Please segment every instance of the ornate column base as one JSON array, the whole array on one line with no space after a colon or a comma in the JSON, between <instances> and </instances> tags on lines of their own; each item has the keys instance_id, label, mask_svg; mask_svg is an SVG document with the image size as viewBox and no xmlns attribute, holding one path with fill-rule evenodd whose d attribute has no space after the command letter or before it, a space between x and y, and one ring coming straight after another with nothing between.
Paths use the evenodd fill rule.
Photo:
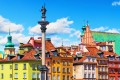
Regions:
<instances>
[{"instance_id":1,"label":"ornate column base","mask_svg":"<svg viewBox=\"0 0 120 80\"><path fill-rule=\"evenodd\" d=\"M40 65L40 80L49 80L47 79L48 77L47 72L48 74L48 69L46 65L42 65L41 67Z\"/></svg>"}]
</instances>

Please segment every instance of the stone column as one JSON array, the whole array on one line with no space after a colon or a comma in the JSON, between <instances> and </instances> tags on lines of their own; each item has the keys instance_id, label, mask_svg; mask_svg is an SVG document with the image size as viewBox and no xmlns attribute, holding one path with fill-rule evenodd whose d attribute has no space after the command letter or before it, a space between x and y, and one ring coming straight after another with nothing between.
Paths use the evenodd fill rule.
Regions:
<instances>
[{"instance_id":1,"label":"stone column","mask_svg":"<svg viewBox=\"0 0 120 80\"><path fill-rule=\"evenodd\" d=\"M44 5L41 10L42 14L42 20L37 23L41 25L42 39L42 66L40 68L41 76L40 74L41 78L40 80L47 80L47 75L48 69L46 65L45 64L45 49L46 51L45 47L45 43L46 33L46 28L47 30L46 26L50 23L47 21L46 21L45 17L46 19L45 13L46 15L46 9Z\"/></svg>"}]
</instances>

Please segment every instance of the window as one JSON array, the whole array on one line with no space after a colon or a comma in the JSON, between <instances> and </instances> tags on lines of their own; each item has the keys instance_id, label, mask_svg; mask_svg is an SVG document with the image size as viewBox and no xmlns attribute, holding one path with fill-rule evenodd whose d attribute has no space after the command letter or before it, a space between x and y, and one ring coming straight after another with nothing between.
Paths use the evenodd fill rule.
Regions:
<instances>
[{"instance_id":1,"label":"window","mask_svg":"<svg viewBox=\"0 0 120 80\"><path fill-rule=\"evenodd\" d=\"M101 47L104 52L106 50L106 46L103 46Z\"/></svg>"},{"instance_id":2,"label":"window","mask_svg":"<svg viewBox=\"0 0 120 80\"><path fill-rule=\"evenodd\" d=\"M70 68L67 68L67 73L70 73Z\"/></svg>"},{"instance_id":3,"label":"window","mask_svg":"<svg viewBox=\"0 0 120 80\"><path fill-rule=\"evenodd\" d=\"M109 60L114 60L114 58L112 57L110 57Z\"/></svg>"},{"instance_id":4,"label":"window","mask_svg":"<svg viewBox=\"0 0 120 80\"><path fill-rule=\"evenodd\" d=\"M111 72L114 73L114 70L112 68Z\"/></svg>"},{"instance_id":5,"label":"window","mask_svg":"<svg viewBox=\"0 0 120 80\"><path fill-rule=\"evenodd\" d=\"M18 55L18 60L20 60L20 55Z\"/></svg>"},{"instance_id":6,"label":"window","mask_svg":"<svg viewBox=\"0 0 120 80\"><path fill-rule=\"evenodd\" d=\"M55 67L53 67L53 72L56 72Z\"/></svg>"},{"instance_id":7,"label":"window","mask_svg":"<svg viewBox=\"0 0 120 80\"><path fill-rule=\"evenodd\" d=\"M88 61L90 61L90 57L88 57Z\"/></svg>"},{"instance_id":8,"label":"window","mask_svg":"<svg viewBox=\"0 0 120 80\"><path fill-rule=\"evenodd\" d=\"M95 65L92 65L92 70L95 70Z\"/></svg>"},{"instance_id":9,"label":"window","mask_svg":"<svg viewBox=\"0 0 120 80\"><path fill-rule=\"evenodd\" d=\"M68 60L67 65L70 66L70 62Z\"/></svg>"},{"instance_id":10,"label":"window","mask_svg":"<svg viewBox=\"0 0 120 80\"><path fill-rule=\"evenodd\" d=\"M112 63L112 67L114 67L114 63Z\"/></svg>"},{"instance_id":11,"label":"window","mask_svg":"<svg viewBox=\"0 0 120 80\"><path fill-rule=\"evenodd\" d=\"M18 73L15 73L15 78L18 78Z\"/></svg>"},{"instance_id":12,"label":"window","mask_svg":"<svg viewBox=\"0 0 120 80\"><path fill-rule=\"evenodd\" d=\"M63 62L63 66L66 66L66 62L64 60Z\"/></svg>"},{"instance_id":13,"label":"window","mask_svg":"<svg viewBox=\"0 0 120 80\"><path fill-rule=\"evenodd\" d=\"M118 80L120 80L120 76L118 76Z\"/></svg>"},{"instance_id":14,"label":"window","mask_svg":"<svg viewBox=\"0 0 120 80\"><path fill-rule=\"evenodd\" d=\"M101 71L101 67L98 67L98 71Z\"/></svg>"},{"instance_id":15,"label":"window","mask_svg":"<svg viewBox=\"0 0 120 80\"><path fill-rule=\"evenodd\" d=\"M57 80L60 80L60 75L58 75L57 78Z\"/></svg>"},{"instance_id":16,"label":"window","mask_svg":"<svg viewBox=\"0 0 120 80\"><path fill-rule=\"evenodd\" d=\"M84 65L84 70L87 70L87 64Z\"/></svg>"},{"instance_id":17,"label":"window","mask_svg":"<svg viewBox=\"0 0 120 80\"><path fill-rule=\"evenodd\" d=\"M94 74L92 74L92 78L94 78Z\"/></svg>"},{"instance_id":18,"label":"window","mask_svg":"<svg viewBox=\"0 0 120 80\"><path fill-rule=\"evenodd\" d=\"M10 65L10 69L12 69L12 65Z\"/></svg>"},{"instance_id":19,"label":"window","mask_svg":"<svg viewBox=\"0 0 120 80\"><path fill-rule=\"evenodd\" d=\"M102 65L102 71L104 71L104 67Z\"/></svg>"},{"instance_id":20,"label":"window","mask_svg":"<svg viewBox=\"0 0 120 80\"><path fill-rule=\"evenodd\" d=\"M3 79L4 78L4 74L2 72L1 74L1 79Z\"/></svg>"},{"instance_id":21,"label":"window","mask_svg":"<svg viewBox=\"0 0 120 80\"><path fill-rule=\"evenodd\" d=\"M18 64L15 64L15 70L18 70Z\"/></svg>"},{"instance_id":22,"label":"window","mask_svg":"<svg viewBox=\"0 0 120 80\"><path fill-rule=\"evenodd\" d=\"M26 64L23 64L23 69L26 70Z\"/></svg>"},{"instance_id":23,"label":"window","mask_svg":"<svg viewBox=\"0 0 120 80\"><path fill-rule=\"evenodd\" d=\"M37 73L37 78L40 78L40 73Z\"/></svg>"},{"instance_id":24,"label":"window","mask_svg":"<svg viewBox=\"0 0 120 80\"><path fill-rule=\"evenodd\" d=\"M60 64L60 60L58 60L57 63Z\"/></svg>"},{"instance_id":25,"label":"window","mask_svg":"<svg viewBox=\"0 0 120 80\"><path fill-rule=\"evenodd\" d=\"M118 70L119 75L120 74L120 70Z\"/></svg>"},{"instance_id":26,"label":"window","mask_svg":"<svg viewBox=\"0 0 120 80\"><path fill-rule=\"evenodd\" d=\"M12 74L10 74L10 78L12 78Z\"/></svg>"},{"instance_id":27,"label":"window","mask_svg":"<svg viewBox=\"0 0 120 80\"><path fill-rule=\"evenodd\" d=\"M64 67L63 69L63 73L65 73L66 72Z\"/></svg>"},{"instance_id":28,"label":"window","mask_svg":"<svg viewBox=\"0 0 120 80\"><path fill-rule=\"evenodd\" d=\"M70 80L70 76L68 74L67 79L68 80Z\"/></svg>"},{"instance_id":29,"label":"window","mask_svg":"<svg viewBox=\"0 0 120 80\"><path fill-rule=\"evenodd\" d=\"M120 64L118 64L118 67L120 67Z\"/></svg>"},{"instance_id":30,"label":"window","mask_svg":"<svg viewBox=\"0 0 120 80\"><path fill-rule=\"evenodd\" d=\"M35 64L32 64L32 69L35 70Z\"/></svg>"},{"instance_id":31,"label":"window","mask_svg":"<svg viewBox=\"0 0 120 80\"><path fill-rule=\"evenodd\" d=\"M57 67L57 72L60 72L60 67Z\"/></svg>"},{"instance_id":32,"label":"window","mask_svg":"<svg viewBox=\"0 0 120 80\"><path fill-rule=\"evenodd\" d=\"M88 68L88 70L91 70L91 65L89 63Z\"/></svg>"},{"instance_id":33,"label":"window","mask_svg":"<svg viewBox=\"0 0 120 80\"><path fill-rule=\"evenodd\" d=\"M65 75L63 75L63 80L65 80Z\"/></svg>"},{"instance_id":34,"label":"window","mask_svg":"<svg viewBox=\"0 0 120 80\"><path fill-rule=\"evenodd\" d=\"M23 78L26 79L26 73L23 73Z\"/></svg>"},{"instance_id":35,"label":"window","mask_svg":"<svg viewBox=\"0 0 120 80\"><path fill-rule=\"evenodd\" d=\"M84 75L84 78L86 78L86 72Z\"/></svg>"},{"instance_id":36,"label":"window","mask_svg":"<svg viewBox=\"0 0 120 80\"><path fill-rule=\"evenodd\" d=\"M90 74L88 74L88 78L90 78Z\"/></svg>"},{"instance_id":37,"label":"window","mask_svg":"<svg viewBox=\"0 0 120 80\"><path fill-rule=\"evenodd\" d=\"M4 65L2 64L1 66L1 70L3 70L4 69Z\"/></svg>"},{"instance_id":38,"label":"window","mask_svg":"<svg viewBox=\"0 0 120 80\"><path fill-rule=\"evenodd\" d=\"M53 80L56 80L55 75L53 76Z\"/></svg>"},{"instance_id":39,"label":"window","mask_svg":"<svg viewBox=\"0 0 120 80\"><path fill-rule=\"evenodd\" d=\"M32 78L35 78L35 73L32 73Z\"/></svg>"},{"instance_id":40,"label":"window","mask_svg":"<svg viewBox=\"0 0 120 80\"><path fill-rule=\"evenodd\" d=\"M95 59L93 57L92 62L95 62Z\"/></svg>"},{"instance_id":41,"label":"window","mask_svg":"<svg viewBox=\"0 0 120 80\"><path fill-rule=\"evenodd\" d=\"M55 60L53 60L53 63L55 63Z\"/></svg>"},{"instance_id":42,"label":"window","mask_svg":"<svg viewBox=\"0 0 120 80\"><path fill-rule=\"evenodd\" d=\"M47 65L50 66L50 62L48 60Z\"/></svg>"},{"instance_id":43,"label":"window","mask_svg":"<svg viewBox=\"0 0 120 80\"><path fill-rule=\"evenodd\" d=\"M40 68L40 64L37 65L37 70L41 69Z\"/></svg>"}]
</instances>

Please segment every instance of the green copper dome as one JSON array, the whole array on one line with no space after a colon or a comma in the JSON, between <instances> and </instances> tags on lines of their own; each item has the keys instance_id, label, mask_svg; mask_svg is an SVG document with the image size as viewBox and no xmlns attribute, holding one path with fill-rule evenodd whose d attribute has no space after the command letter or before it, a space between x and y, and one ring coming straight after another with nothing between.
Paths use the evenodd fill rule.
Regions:
<instances>
[{"instance_id":1,"label":"green copper dome","mask_svg":"<svg viewBox=\"0 0 120 80\"><path fill-rule=\"evenodd\" d=\"M10 31L9 34L7 38L7 43L5 44L5 48L14 48L14 44L12 42L12 36L10 35Z\"/></svg>"},{"instance_id":2,"label":"green copper dome","mask_svg":"<svg viewBox=\"0 0 120 80\"><path fill-rule=\"evenodd\" d=\"M86 29L86 28L85 24L82 28L82 31L81 36L83 36Z\"/></svg>"}]
</instances>

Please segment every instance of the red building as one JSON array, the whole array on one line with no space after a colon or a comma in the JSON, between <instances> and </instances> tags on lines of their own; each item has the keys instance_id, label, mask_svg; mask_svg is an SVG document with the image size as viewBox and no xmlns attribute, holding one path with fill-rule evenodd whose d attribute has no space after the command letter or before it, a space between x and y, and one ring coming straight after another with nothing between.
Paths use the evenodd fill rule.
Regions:
<instances>
[{"instance_id":1,"label":"red building","mask_svg":"<svg viewBox=\"0 0 120 80\"><path fill-rule=\"evenodd\" d=\"M109 76L109 80L120 80L120 56L117 56L117 57L113 55L109 56L111 55L107 56L109 60L109 66L108 64L109 68L108 66Z\"/></svg>"}]
</instances>

